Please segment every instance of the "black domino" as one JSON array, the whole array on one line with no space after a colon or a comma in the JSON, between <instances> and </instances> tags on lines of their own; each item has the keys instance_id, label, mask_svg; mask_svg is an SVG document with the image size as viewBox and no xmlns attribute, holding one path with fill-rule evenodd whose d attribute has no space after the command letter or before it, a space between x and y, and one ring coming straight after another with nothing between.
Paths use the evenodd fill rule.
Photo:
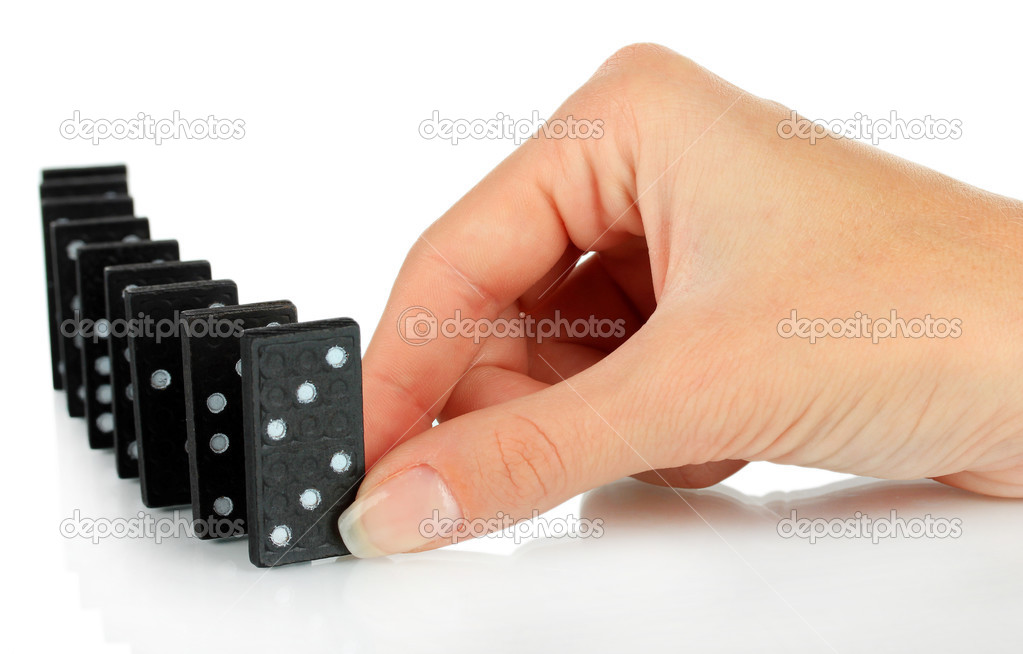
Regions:
<instances>
[{"instance_id":1,"label":"black domino","mask_svg":"<svg viewBox=\"0 0 1023 654\"><path fill-rule=\"evenodd\" d=\"M245 534L246 505L245 498L245 464L242 411L241 354L241 330L297 322L296 306L286 300L183 312L182 317L188 326L182 338L191 498L196 537L204 539Z\"/></svg>"},{"instance_id":2,"label":"black domino","mask_svg":"<svg viewBox=\"0 0 1023 654\"><path fill-rule=\"evenodd\" d=\"M182 348L179 336L180 311L214 306L237 304L237 289L234 282L227 280L209 281L141 287L125 291L125 312L132 317L142 315L154 321L155 331L150 334L130 335L129 340L134 396L134 417L141 489L143 503L149 508L187 504L190 499Z\"/></svg>"},{"instance_id":3,"label":"black domino","mask_svg":"<svg viewBox=\"0 0 1023 654\"><path fill-rule=\"evenodd\" d=\"M79 300L77 292L77 255L80 247L90 244L149 239L149 224L147 219L130 217L92 219L55 223L50 226L50 235L52 246L50 267L54 282L56 322L51 328L56 328L58 332L80 313ZM67 376L63 348L58 347L58 368L65 383Z\"/></svg>"},{"instance_id":4,"label":"black domino","mask_svg":"<svg viewBox=\"0 0 1023 654\"><path fill-rule=\"evenodd\" d=\"M53 389L63 389L63 378L59 371L60 355L57 322L55 284L51 265L52 251L50 227L51 223L112 216L130 216L134 214L134 206L131 197L127 195L80 196L42 199L41 208L46 286L50 332L51 361ZM44 170L44 180L48 178Z\"/></svg>"},{"instance_id":5,"label":"black domino","mask_svg":"<svg viewBox=\"0 0 1023 654\"><path fill-rule=\"evenodd\" d=\"M90 337L72 340L62 336L68 385L68 408L71 416L86 416L89 442L91 448L105 448L113 446L113 416L108 405L97 402L96 393L100 386L110 384L110 362L107 342L101 326L106 320L105 284L104 269L108 266L136 263L177 260L179 251L177 240L143 241L85 245L78 249L77 266L77 284L81 319L85 321L93 321L96 327Z\"/></svg>"},{"instance_id":6,"label":"black domino","mask_svg":"<svg viewBox=\"0 0 1023 654\"><path fill-rule=\"evenodd\" d=\"M123 175L95 175L80 177L65 177L48 180L41 183L39 187L40 199L76 196L114 195L128 195L128 184L127 177Z\"/></svg>"},{"instance_id":7,"label":"black domino","mask_svg":"<svg viewBox=\"0 0 1023 654\"><path fill-rule=\"evenodd\" d=\"M242 337L243 408L245 421L248 543L250 560L260 568L348 554L337 530L337 520L343 510L351 504L365 471L362 411L361 359L359 327L352 319L338 319L247 330Z\"/></svg>"},{"instance_id":8,"label":"black domino","mask_svg":"<svg viewBox=\"0 0 1023 654\"><path fill-rule=\"evenodd\" d=\"M116 471L120 478L138 478L137 445L135 441L133 395L127 333L119 329L111 331L109 339L109 353L111 364L111 387L113 392L114 440ZM210 263L206 261L188 261L112 266L105 269L106 316L113 324L126 319L124 293L127 288L184 282L207 281L211 279ZM138 322L130 324L139 327L143 326Z\"/></svg>"}]
</instances>

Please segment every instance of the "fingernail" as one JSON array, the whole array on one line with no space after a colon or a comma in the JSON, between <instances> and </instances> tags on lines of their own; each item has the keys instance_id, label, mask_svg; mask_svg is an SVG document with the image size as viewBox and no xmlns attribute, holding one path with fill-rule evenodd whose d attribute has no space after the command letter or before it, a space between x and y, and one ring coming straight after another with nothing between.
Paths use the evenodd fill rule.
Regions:
<instances>
[{"instance_id":1,"label":"fingernail","mask_svg":"<svg viewBox=\"0 0 1023 654\"><path fill-rule=\"evenodd\" d=\"M464 516L446 484L432 467L419 465L390 478L365 496L358 499L342 513L338 520L338 527L342 540L353 555L360 558L374 557L415 550L434 540L423 536L423 523L434 518L456 520Z\"/></svg>"}]
</instances>

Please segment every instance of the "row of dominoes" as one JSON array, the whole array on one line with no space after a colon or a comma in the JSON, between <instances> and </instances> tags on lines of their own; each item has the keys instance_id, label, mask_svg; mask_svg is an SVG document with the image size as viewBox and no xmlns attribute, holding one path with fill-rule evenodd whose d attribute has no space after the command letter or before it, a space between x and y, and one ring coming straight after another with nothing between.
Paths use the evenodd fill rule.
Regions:
<instances>
[{"instance_id":1,"label":"row of dominoes","mask_svg":"<svg viewBox=\"0 0 1023 654\"><path fill-rule=\"evenodd\" d=\"M65 390L69 415L85 418L90 448L114 448L118 477L139 479L143 504L150 508L192 504L194 536L205 539L247 535L251 562L262 567L348 554L336 528L337 517L351 502L364 472L360 341L358 325L349 318L299 323L295 306L287 301L239 304L235 282L213 279L209 261L180 261L176 240L150 240L149 220L135 216L125 165L43 170L40 192L49 315L53 387Z\"/></svg>"}]
</instances>

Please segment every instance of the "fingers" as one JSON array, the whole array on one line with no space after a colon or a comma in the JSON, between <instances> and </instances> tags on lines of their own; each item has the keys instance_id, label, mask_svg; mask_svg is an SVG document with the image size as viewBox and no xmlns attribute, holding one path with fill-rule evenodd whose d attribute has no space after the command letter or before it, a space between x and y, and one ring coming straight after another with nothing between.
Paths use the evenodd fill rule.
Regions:
<instances>
[{"instance_id":1,"label":"fingers","mask_svg":"<svg viewBox=\"0 0 1023 654\"><path fill-rule=\"evenodd\" d=\"M467 413L404 442L388 453L368 475L356 501L339 519L339 531L350 551L357 556L373 556L423 549L452 542L450 531L439 537L435 530L463 519L518 519L546 509L581 491L650 466L634 447L653 457L651 440L629 420L631 398L600 382L599 375L587 374L611 362L607 360L567 382L563 382L498 405ZM602 373L620 377L615 365L607 365ZM503 371L506 383L518 373ZM541 384L520 376L523 384Z\"/></svg>"},{"instance_id":2,"label":"fingers","mask_svg":"<svg viewBox=\"0 0 1023 654\"><path fill-rule=\"evenodd\" d=\"M623 112L619 102L583 88L556 114L603 120L603 135L601 139L539 138L529 140L468 193L417 240L402 267L364 361L365 378L367 462L371 464L400 439L428 428L447 400L452 389L479 356L479 345L468 339L437 337L437 323L449 318L492 319L521 299L526 306L559 285L582 250L608 248L643 232L634 194L635 181L629 143L634 141L631 125L615 116ZM409 330L421 329L428 336L418 348L406 343Z\"/></svg>"},{"instance_id":3,"label":"fingers","mask_svg":"<svg viewBox=\"0 0 1023 654\"><path fill-rule=\"evenodd\" d=\"M544 189L547 183L539 178L550 157L538 147L518 152L453 208L416 243L400 273L378 329L365 357L368 457L372 460L410 429L415 433L430 425L449 393L479 353L479 346L468 339L437 337L436 322L457 316L472 319L492 319L547 274L567 250L570 240L561 216ZM399 330L413 330L419 317L432 321L432 340L417 348L407 344Z\"/></svg>"}]
</instances>

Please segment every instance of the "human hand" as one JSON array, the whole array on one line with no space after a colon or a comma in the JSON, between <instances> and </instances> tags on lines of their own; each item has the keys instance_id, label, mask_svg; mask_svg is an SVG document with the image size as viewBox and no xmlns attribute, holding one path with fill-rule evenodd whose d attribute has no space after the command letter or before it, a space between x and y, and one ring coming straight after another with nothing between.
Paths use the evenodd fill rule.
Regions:
<instances>
[{"instance_id":1,"label":"human hand","mask_svg":"<svg viewBox=\"0 0 1023 654\"><path fill-rule=\"evenodd\" d=\"M782 138L778 127L790 110L742 91L671 51L643 44L616 53L554 116L602 120L602 138L538 138L527 141L425 232L409 253L363 363L368 473L356 500L338 522L342 537L357 557L429 549L451 541L424 538L419 525L432 517L489 520L502 512L518 520L548 509L581 492L627 475L676 487L701 487L720 481L754 459L895 479L933 477L952 485L992 495L1023 496L1023 204L981 191L850 140ZM395 327L404 311L425 306L440 320L456 315L481 321L516 317L623 320L624 329L613 337L509 338L437 338L418 348L405 343ZM958 336L810 339L778 333L794 309L799 317L852 320L860 318L942 319L960 326ZM572 269L582 252L597 253Z\"/></svg>"}]
</instances>

